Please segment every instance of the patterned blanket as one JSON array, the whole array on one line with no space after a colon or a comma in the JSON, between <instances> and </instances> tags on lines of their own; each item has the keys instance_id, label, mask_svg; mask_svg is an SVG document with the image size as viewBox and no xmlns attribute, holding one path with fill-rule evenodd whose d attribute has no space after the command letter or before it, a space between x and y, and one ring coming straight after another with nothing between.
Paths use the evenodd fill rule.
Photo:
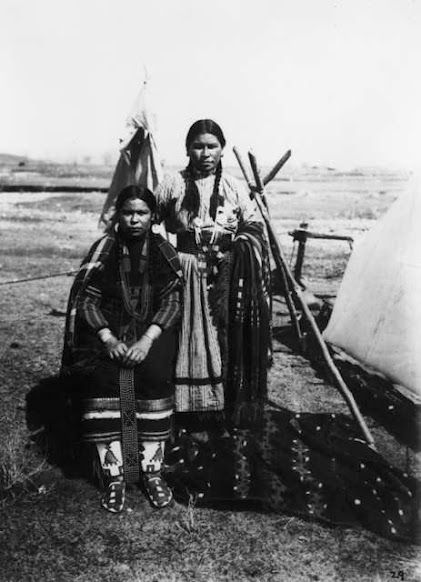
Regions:
<instances>
[{"instance_id":1,"label":"patterned blanket","mask_svg":"<svg viewBox=\"0 0 421 582\"><path fill-rule=\"evenodd\" d=\"M234 241L230 253L227 253L220 268L218 280L210 294L210 304L216 318L223 365L223 373L225 389L225 402L227 417L238 427L252 426L260 421L264 403L267 399L267 372L271 351L271 322L270 273L268 253L262 227L259 223L251 223L243 226Z\"/></svg>"}]
</instances>

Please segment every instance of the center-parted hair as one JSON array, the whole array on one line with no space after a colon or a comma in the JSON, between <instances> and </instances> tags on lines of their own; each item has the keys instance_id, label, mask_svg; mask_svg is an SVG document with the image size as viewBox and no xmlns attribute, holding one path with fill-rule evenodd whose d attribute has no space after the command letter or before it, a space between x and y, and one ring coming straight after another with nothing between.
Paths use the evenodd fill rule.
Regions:
<instances>
[{"instance_id":1,"label":"center-parted hair","mask_svg":"<svg viewBox=\"0 0 421 582\"><path fill-rule=\"evenodd\" d=\"M118 196L115 205L116 214L120 212L126 201L135 199L139 199L144 201L148 206L152 214L156 211L156 200L154 194L150 190L145 187L141 187L136 185L129 185L121 190Z\"/></svg>"},{"instance_id":2,"label":"center-parted hair","mask_svg":"<svg viewBox=\"0 0 421 582\"><path fill-rule=\"evenodd\" d=\"M192 125L188 131L185 142L186 148L188 150L196 137L199 135L208 133L213 135L217 138L220 143L222 148L224 148L226 144L226 140L222 130L220 126L216 122L211 119L201 119L192 124Z\"/></svg>"},{"instance_id":3,"label":"center-parted hair","mask_svg":"<svg viewBox=\"0 0 421 582\"><path fill-rule=\"evenodd\" d=\"M222 148L226 146L226 139L220 126L214 121L210 119L202 119L195 122L188 131L185 142L187 152L197 136L204 134L212 134L217 138ZM197 217L200 205L200 196L193 175L191 161L185 170L186 191L182 207L189 213L191 218ZM209 212L212 220L215 220L217 207L223 205L224 199L219 193L219 189L222 172L221 160L216 167L215 180L213 191L210 200L210 205Z\"/></svg>"}]
</instances>

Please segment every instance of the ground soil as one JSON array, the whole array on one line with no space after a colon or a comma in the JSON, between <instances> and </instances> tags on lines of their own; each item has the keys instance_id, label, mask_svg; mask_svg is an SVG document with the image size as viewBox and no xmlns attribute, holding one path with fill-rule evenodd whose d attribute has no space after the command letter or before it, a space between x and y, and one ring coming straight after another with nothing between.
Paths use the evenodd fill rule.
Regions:
<instances>
[{"instance_id":1,"label":"ground soil","mask_svg":"<svg viewBox=\"0 0 421 582\"><path fill-rule=\"evenodd\" d=\"M97 488L85 479L66 474L45 460L31 439L25 416L26 394L42 379L56 374L59 367L66 301L72 278L65 275L2 286L6 281L74 271L84 253L99 234L97 222L104 194L90 193L0 193L0 392L2 403L0 415L0 468L9 470L3 484L0 529L0 580L7 582L48 581L71 582L231 581L344 580L376 581L420 579L419 553L416 547L386 540L368 531L327 526L284 515L267 514L253 510L211 509L176 504L166 512L154 512L137 489L129 490L126 511L114 517L99 508ZM305 219L311 230L348 235L358 239L405 186L406 176L386 174L339 175L316 170L272 182L268 196L273 223L288 259L294 263L294 249L289 232ZM278 335L275 344L274 365L269 376L271 399L296 411L348 412L341 395ZM334 296L351 250L346 242L312 241L308 246L303 273L312 291ZM418 472L417 457L372 419L366 418L381 453L393 464L414 474ZM286 309L282 302L275 302L275 320L285 319Z\"/></svg>"}]
</instances>

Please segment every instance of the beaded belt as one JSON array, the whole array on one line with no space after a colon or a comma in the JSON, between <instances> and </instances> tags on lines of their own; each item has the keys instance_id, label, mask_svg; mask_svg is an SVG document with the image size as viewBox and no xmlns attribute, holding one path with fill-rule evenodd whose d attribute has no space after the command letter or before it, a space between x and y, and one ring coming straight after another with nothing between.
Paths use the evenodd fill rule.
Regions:
<instances>
[{"instance_id":1,"label":"beaded belt","mask_svg":"<svg viewBox=\"0 0 421 582\"><path fill-rule=\"evenodd\" d=\"M177 250L184 253L198 255L209 250L215 253L227 251L231 245L232 239L232 235L228 233L219 234L214 243L210 243L213 232L207 231L203 231L201 234L201 245L197 244L194 233L188 231L177 234Z\"/></svg>"}]
</instances>

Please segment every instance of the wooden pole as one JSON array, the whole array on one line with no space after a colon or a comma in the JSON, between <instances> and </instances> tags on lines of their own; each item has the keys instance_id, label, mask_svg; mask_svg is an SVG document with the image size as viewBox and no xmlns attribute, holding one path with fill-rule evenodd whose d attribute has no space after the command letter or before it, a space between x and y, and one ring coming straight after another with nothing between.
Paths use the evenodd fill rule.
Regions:
<instances>
[{"instance_id":1,"label":"wooden pole","mask_svg":"<svg viewBox=\"0 0 421 582\"><path fill-rule=\"evenodd\" d=\"M253 185L248 175L248 173L240 153L237 147L233 146L233 151L236 157L238 163L248 186L251 192L252 190L253 192Z\"/></svg>"},{"instance_id":2,"label":"wooden pole","mask_svg":"<svg viewBox=\"0 0 421 582\"><path fill-rule=\"evenodd\" d=\"M337 240L346 241L350 243L350 245L354 241L353 237L342 235L329 234L317 233L310 231L309 232L306 228L305 237L308 238L331 240ZM300 234L304 228L300 225L299 229L287 232L289 235L293 237L298 241ZM301 224L306 224L305 222Z\"/></svg>"},{"instance_id":3,"label":"wooden pole","mask_svg":"<svg viewBox=\"0 0 421 582\"><path fill-rule=\"evenodd\" d=\"M256 185L257 190L269 214L269 210L265 194L263 181L260 175L259 169L258 168L256 159L253 153L249 151L248 154L249 159Z\"/></svg>"},{"instance_id":4,"label":"wooden pole","mask_svg":"<svg viewBox=\"0 0 421 582\"><path fill-rule=\"evenodd\" d=\"M291 319L300 347L302 346L303 338L299 322L299 318L295 307L286 275L282 267L277 264L278 270L284 291L286 304L290 314ZM254 193L259 186L254 187L249 178L243 160L238 150L235 146L233 150L246 181L252 193ZM273 240L269 231L268 233L270 246L273 254L277 252L275 248L273 248ZM265 222L269 222L269 217L267 213L267 207L260 208L259 206L261 212L267 214L267 220L265 218ZM263 206L261 200L255 196L254 199L259 201L261 206ZM260 182L260 187L263 188L263 184ZM258 180L260 181L260 175Z\"/></svg>"},{"instance_id":5,"label":"wooden pole","mask_svg":"<svg viewBox=\"0 0 421 582\"><path fill-rule=\"evenodd\" d=\"M311 311L304 300L300 286L295 280L284 257L278 240L274 232L270 222L267 210L262 201L259 194L255 195L255 200L265 222L271 241L271 246L275 251L273 257L277 266L281 272L285 273L287 280L288 288L292 290L300 305L307 319L314 334L328 368L331 373L337 387L343 396L349 407L351 412L358 424L369 446L375 449L374 440L357 405L353 396L344 381L331 356L324 340ZM257 161L253 154L249 154L249 157L253 159L252 167L257 186L260 181L260 175L253 169L257 167Z\"/></svg>"},{"instance_id":6,"label":"wooden pole","mask_svg":"<svg viewBox=\"0 0 421 582\"><path fill-rule=\"evenodd\" d=\"M291 150L288 150L281 159L277 162L269 173L265 176L263 180L263 184L265 185L271 181L285 164L291 156Z\"/></svg>"},{"instance_id":7,"label":"wooden pole","mask_svg":"<svg viewBox=\"0 0 421 582\"><path fill-rule=\"evenodd\" d=\"M298 247L296 261L294 271L294 277L297 282L302 286L301 280L302 274L302 269L304 261L305 251L307 236L307 232L308 223L302 222L299 230L295 231L295 235L294 240L298 240Z\"/></svg>"}]
</instances>

